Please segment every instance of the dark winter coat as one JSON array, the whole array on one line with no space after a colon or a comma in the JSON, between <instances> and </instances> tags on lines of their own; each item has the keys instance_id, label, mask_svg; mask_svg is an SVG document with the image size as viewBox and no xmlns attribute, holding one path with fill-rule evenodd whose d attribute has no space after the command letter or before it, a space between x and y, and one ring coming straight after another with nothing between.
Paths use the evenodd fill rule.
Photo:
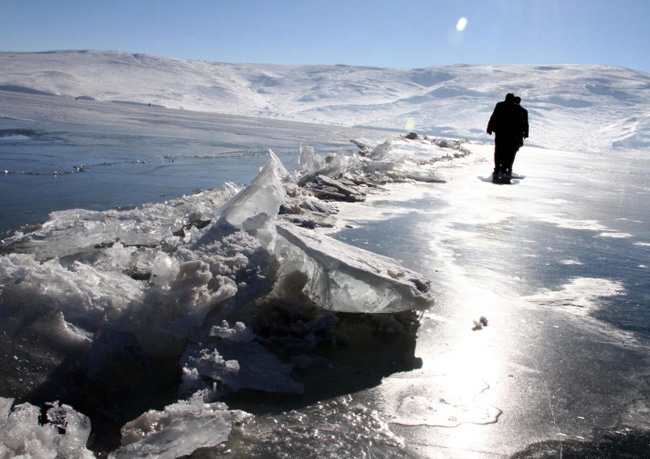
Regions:
<instances>
[{"instance_id":1,"label":"dark winter coat","mask_svg":"<svg viewBox=\"0 0 650 459\"><path fill-rule=\"evenodd\" d=\"M497 138L505 139L516 141L521 137L524 131L521 107L515 103L513 99L507 99L496 104L494 111L489 121L487 129L488 135L495 131Z\"/></svg>"}]
</instances>

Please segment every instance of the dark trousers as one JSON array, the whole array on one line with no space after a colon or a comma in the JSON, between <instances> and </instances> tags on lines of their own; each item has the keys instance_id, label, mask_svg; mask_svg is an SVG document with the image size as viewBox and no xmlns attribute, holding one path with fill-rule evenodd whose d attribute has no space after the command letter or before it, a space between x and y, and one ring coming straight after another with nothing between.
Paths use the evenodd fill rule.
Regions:
<instances>
[{"instance_id":1,"label":"dark trousers","mask_svg":"<svg viewBox=\"0 0 650 459\"><path fill-rule=\"evenodd\" d=\"M511 156L508 159L508 161L506 165L506 172L510 174L512 173L512 169L515 158L517 153L519 149L518 145L513 151Z\"/></svg>"},{"instance_id":2,"label":"dark trousers","mask_svg":"<svg viewBox=\"0 0 650 459\"><path fill-rule=\"evenodd\" d=\"M511 136L507 136L496 134L495 138L494 171L496 173L511 173L512 167L517 150L518 150L519 144L517 140Z\"/></svg>"}]
</instances>

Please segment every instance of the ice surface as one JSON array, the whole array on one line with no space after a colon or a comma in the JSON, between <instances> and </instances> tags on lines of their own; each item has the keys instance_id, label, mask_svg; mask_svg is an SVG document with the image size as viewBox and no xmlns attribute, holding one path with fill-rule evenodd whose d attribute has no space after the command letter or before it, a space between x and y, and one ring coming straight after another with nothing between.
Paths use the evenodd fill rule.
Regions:
<instances>
[{"instance_id":1,"label":"ice surface","mask_svg":"<svg viewBox=\"0 0 650 459\"><path fill-rule=\"evenodd\" d=\"M91 430L90 422L87 417L77 412L69 406L55 403L47 410L45 424L40 422L41 413L40 409L28 403L18 404L10 411L13 400L0 397L0 458L18 457L35 458L95 458L94 454L85 447Z\"/></svg>"},{"instance_id":2,"label":"ice surface","mask_svg":"<svg viewBox=\"0 0 650 459\"><path fill-rule=\"evenodd\" d=\"M540 305L548 307L550 306L561 307L574 314L583 316L587 316L593 313L598 308L605 297L610 297L622 294L625 290L623 283L609 279L593 278L582 278L578 277L571 280L556 290L544 290L534 295L527 297L528 300Z\"/></svg>"},{"instance_id":3,"label":"ice surface","mask_svg":"<svg viewBox=\"0 0 650 459\"><path fill-rule=\"evenodd\" d=\"M493 406L470 404L466 405L454 401L441 398L434 402L428 397L406 396L397 409L397 418L393 421L397 424L420 426L425 425L437 427L456 427L463 423L482 424L490 424L496 422L502 411Z\"/></svg>"},{"instance_id":4,"label":"ice surface","mask_svg":"<svg viewBox=\"0 0 650 459\"><path fill-rule=\"evenodd\" d=\"M166 406L163 411L150 410L134 420L124 425L121 430L123 446L111 454L110 458L141 458L154 457L164 459L172 459L190 454L199 448L215 446L227 440L233 423L243 422L249 415L241 411L231 410L223 403L204 403L204 393L198 392L188 400L179 402Z\"/></svg>"},{"instance_id":5,"label":"ice surface","mask_svg":"<svg viewBox=\"0 0 650 459\"><path fill-rule=\"evenodd\" d=\"M256 418L245 424L241 434L248 445L258 445L252 447L255 457L306 457L349 458L382 457L387 458L410 457L404 447L408 442L394 431L387 420L382 418L380 413L354 400L351 395L315 403L300 410L293 410L275 415L272 420Z\"/></svg>"}]
</instances>

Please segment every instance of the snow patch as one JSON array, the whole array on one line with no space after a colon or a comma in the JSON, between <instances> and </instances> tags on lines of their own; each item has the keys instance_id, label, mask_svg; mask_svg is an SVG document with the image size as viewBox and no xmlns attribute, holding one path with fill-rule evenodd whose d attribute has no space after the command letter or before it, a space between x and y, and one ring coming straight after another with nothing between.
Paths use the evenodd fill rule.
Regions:
<instances>
[{"instance_id":1,"label":"snow patch","mask_svg":"<svg viewBox=\"0 0 650 459\"><path fill-rule=\"evenodd\" d=\"M526 299L540 306L557 307L561 307L572 313L577 315L586 316L590 314L599 307L599 301L603 298L620 295L625 291L623 284L608 279L590 278L575 278L558 290L545 290L537 294L526 297Z\"/></svg>"}]
</instances>

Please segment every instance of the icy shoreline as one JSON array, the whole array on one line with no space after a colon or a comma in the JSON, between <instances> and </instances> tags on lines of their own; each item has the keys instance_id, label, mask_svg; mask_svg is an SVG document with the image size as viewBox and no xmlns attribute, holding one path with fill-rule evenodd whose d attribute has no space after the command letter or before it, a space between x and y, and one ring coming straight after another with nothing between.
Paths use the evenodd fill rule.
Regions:
<instances>
[{"instance_id":1,"label":"icy shoreline","mask_svg":"<svg viewBox=\"0 0 650 459\"><path fill-rule=\"evenodd\" d=\"M336 201L357 202L386 183L415 180L428 183L445 181L436 175L436 162L469 154L458 141L425 138L413 139L397 138L371 149L361 144L358 156L330 155L324 159L308 147L301 148L300 171L288 173L274 154L255 180L243 190L232 185L167 202L123 211L96 212L80 210L57 212L38 231L17 234L6 241L0 264L0 298L5 316L22 304L22 318L33 325L18 333L46 333L45 342L60 357L34 372L50 373L64 360L76 359L74 371L83 373L87 384L107 370L104 363L130 348L145 361L163 356L179 358L183 376L178 395L188 400L169 405L162 411L150 411L122 428L124 446L112 454L116 457L138 457L144 452L168 457L191 453L192 448L214 445L213 435L197 432L189 446L176 444L174 438L203 415L226 420L215 428L227 440L231 419L245 419L217 401L223 395L245 389L288 394L304 392L305 388L291 377L294 368L310 369L310 354L322 341L347 339L336 332L337 311L383 316L377 327L397 334L403 326L395 313L428 309L435 302L427 279L394 260L343 244L323 234L336 223ZM7 451L17 454L31 447L59 451L68 436L76 438L78 448L85 448L84 431L72 429L45 436L31 446L1 439ZM22 435L47 428L17 414L31 409L29 404L16 405L10 413L11 399L3 399L5 431ZM3 385L15 388L19 400L53 382L40 381L40 387L26 387L20 382L26 371L14 362ZM44 348L24 349L15 344L9 352L25 366ZM71 398L65 376L46 392L64 398ZM68 405L64 416L82 416ZM159 429L141 427L154 423L155 418Z\"/></svg>"}]
</instances>

